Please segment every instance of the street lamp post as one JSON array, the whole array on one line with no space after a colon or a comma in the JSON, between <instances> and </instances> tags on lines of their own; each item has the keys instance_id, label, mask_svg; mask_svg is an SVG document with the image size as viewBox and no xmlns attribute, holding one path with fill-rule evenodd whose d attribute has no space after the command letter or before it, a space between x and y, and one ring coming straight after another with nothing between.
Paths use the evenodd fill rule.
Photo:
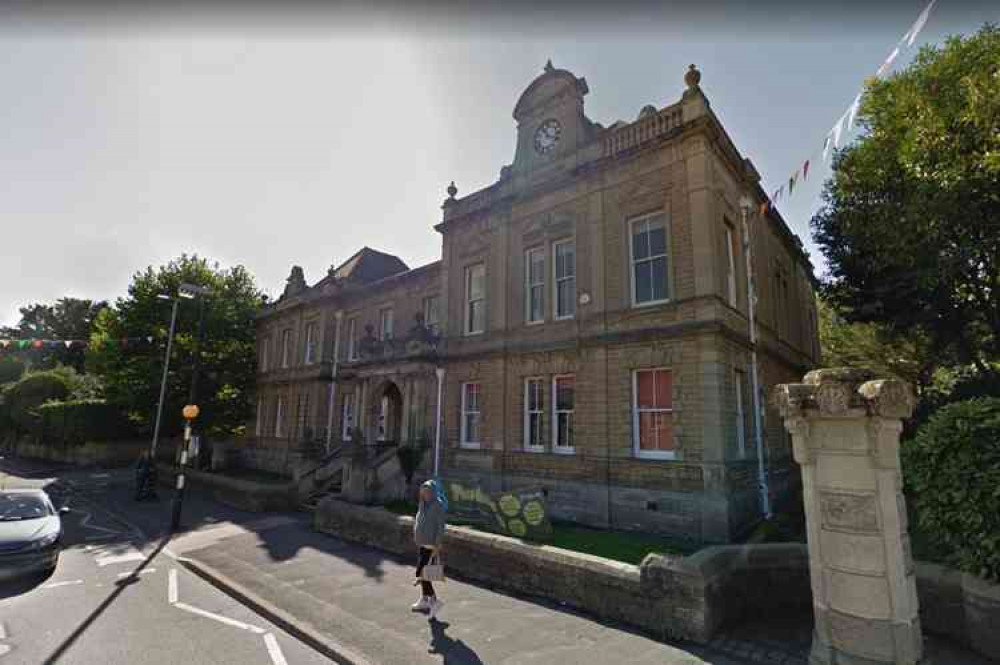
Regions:
<instances>
[{"instance_id":1,"label":"street lamp post","mask_svg":"<svg viewBox=\"0 0 1000 665\"><path fill-rule=\"evenodd\" d=\"M150 463L155 466L156 460L156 452L159 436L167 382L172 345L174 335L179 302L179 298L174 298L173 303L163 371L160 389L159 398L153 436L150 448ZM157 296L161 299L169 299L169 296Z\"/></svg>"}]
</instances>

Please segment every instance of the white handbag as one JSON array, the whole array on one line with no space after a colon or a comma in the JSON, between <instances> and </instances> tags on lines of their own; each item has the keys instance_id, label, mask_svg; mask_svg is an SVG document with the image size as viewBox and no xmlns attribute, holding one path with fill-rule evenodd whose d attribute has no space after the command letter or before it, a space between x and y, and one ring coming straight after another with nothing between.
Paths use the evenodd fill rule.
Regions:
<instances>
[{"instance_id":1,"label":"white handbag","mask_svg":"<svg viewBox=\"0 0 1000 665\"><path fill-rule=\"evenodd\" d=\"M441 582L445 581L444 568L439 555L436 551L431 557L427 564L422 568L421 579L426 582Z\"/></svg>"}]
</instances>

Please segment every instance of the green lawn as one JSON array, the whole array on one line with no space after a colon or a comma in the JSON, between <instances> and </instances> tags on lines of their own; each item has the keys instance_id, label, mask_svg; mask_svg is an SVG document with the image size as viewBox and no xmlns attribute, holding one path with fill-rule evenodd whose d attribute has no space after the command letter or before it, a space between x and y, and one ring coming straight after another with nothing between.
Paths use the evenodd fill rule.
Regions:
<instances>
[{"instance_id":1,"label":"green lawn","mask_svg":"<svg viewBox=\"0 0 1000 665\"><path fill-rule=\"evenodd\" d=\"M553 526L552 538L543 544L631 564L637 565L650 553L681 555L693 553L697 548L658 536L628 532L608 531L581 526L576 524L555 522ZM399 515L415 515L417 508L416 504L408 501L395 501L383 506L386 510ZM449 524L470 526L479 530L488 531L478 525L467 523L450 515Z\"/></svg>"}]
</instances>

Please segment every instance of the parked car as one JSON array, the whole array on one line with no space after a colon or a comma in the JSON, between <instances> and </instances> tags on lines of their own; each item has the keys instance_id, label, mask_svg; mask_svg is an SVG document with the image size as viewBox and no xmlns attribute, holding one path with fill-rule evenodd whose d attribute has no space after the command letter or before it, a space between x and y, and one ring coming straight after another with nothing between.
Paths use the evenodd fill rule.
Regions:
<instances>
[{"instance_id":1,"label":"parked car","mask_svg":"<svg viewBox=\"0 0 1000 665\"><path fill-rule=\"evenodd\" d=\"M45 491L38 489L0 490L0 579L53 570L57 565L62 543L62 525L60 515L67 512L68 508L56 509Z\"/></svg>"}]
</instances>

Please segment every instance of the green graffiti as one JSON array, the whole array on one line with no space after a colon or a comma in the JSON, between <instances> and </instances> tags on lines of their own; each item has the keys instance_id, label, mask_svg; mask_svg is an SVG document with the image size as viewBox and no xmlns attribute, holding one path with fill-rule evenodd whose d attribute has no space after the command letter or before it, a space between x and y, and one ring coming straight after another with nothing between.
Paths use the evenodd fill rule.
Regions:
<instances>
[{"instance_id":1,"label":"green graffiti","mask_svg":"<svg viewBox=\"0 0 1000 665\"><path fill-rule=\"evenodd\" d=\"M539 526L543 521L545 517L544 509L540 503L534 499L525 504L523 511L524 518L528 525L533 526Z\"/></svg>"}]
</instances>

